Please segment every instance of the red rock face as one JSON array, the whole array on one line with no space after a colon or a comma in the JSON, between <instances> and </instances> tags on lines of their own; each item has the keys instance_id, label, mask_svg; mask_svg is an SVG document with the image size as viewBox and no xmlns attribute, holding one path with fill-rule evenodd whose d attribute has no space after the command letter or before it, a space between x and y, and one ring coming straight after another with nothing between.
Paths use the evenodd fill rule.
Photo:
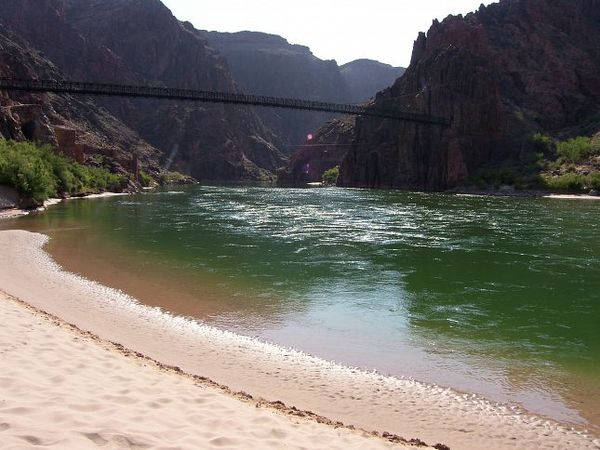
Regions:
<instances>
[{"instance_id":1,"label":"red rock face","mask_svg":"<svg viewBox=\"0 0 600 450\"><path fill-rule=\"evenodd\" d=\"M159 150L142 141L138 135L119 120L86 98L41 94L12 92L0 94L0 137L15 140L31 140L49 144L60 149L60 143L55 129L66 128L74 130L75 138L68 144L78 149L76 153L79 159L83 160L94 155L100 155L107 160L110 170L124 174L131 159L132 153L136 153L145 166L151 170L158 170ZM0 28L0 75L18 78L31 78L37 76L50 79L57 79L63 76L52 63L21 38L5 29ZM79 154L82 149L83 155Z\"/></svg>"},{"instance_id":2,"label":"red rock face","mask_svg":"<svg viewBox=\"0 0 600 450\"><path fill-rule=\"evenodd\" d=\"M108 83L162 85L185 88L210 89L233 92L236 88L223 60L208 45L196 30L179 22L159 0L0 0L0 20L32 47L44 53L44 58L54 64L54 75L77 80L87 80ZM251 109L242 107L143 100L96 98L88 101L103 107L131 133L139 135L149 146L160 150L160 166L176 169L200 179L220 180L236 180L269 178L286 159L271 142L275 141L273 133L266 128ZM41 77L45 74L34 71L34 75Z\"/></svg>"},{"instance_id":3,"label":"red rock face","mask_svg":"<svg viewBox=\"0 0 600 450\"><path fill-rule=\"evenodd\" d=\"M441 190L460 185L476 170L526 159L528 137L540 131L555 135L584 133L591 134L600 127L600 0L504 0L463 17L449 17L442 22L434 22L427 34L420 34L414 46L411 64L404 75L390 88L379 93L375 101L375 107L390 107L451 118L452 126L448 128L364 117L357 120L353 147L347 154L341 167L340 184L348 186L395 187L413 189Z\"/></svg>"},{"instance_id":4,"label":"red rock face","mask_svg":"<svg viewBox=\"0 0 600 450\"><path fill-rule=\"evenodd\" d=\"M318 134L297 149L291 157L287 166L279 171L277 181L280 186L301 186L311 182L320 182L325 171L340 165L352 143L353 137L354 117L345 117L329 122L321 127Z\"/></svg>"}]
</instances>

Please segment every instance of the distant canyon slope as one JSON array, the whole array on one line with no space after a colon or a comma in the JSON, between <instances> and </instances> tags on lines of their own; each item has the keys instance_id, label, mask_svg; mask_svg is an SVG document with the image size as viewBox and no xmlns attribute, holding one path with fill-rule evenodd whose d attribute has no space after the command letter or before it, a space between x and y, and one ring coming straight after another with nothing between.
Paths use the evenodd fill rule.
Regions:
<instances>
[{"instance_id":1,"label":"distant canyon slope","mask_svg":"<svg viewBox=\"0 0 600 450\"><path fill-rule=\"evenodd\" d=\"M366 82L350 90L339 66L333 61L320 61L307 48L288 44L283 38L257 33L242 33L235 35L197 31L190 23L178 21L159 0L0 0L0 77L67 79L126 84L140 84L237 92L241 90L254 93L344 102L354 101L359 91L362 101L394 81L396 70L373 61ZM277 169L285 164L294 144L304 141L306 132L314 132L328 116L235 106L148 100L17 93L0 94L0 135L5 138L36 140L58 146L78 146L84 150L85 161L100 161L116 172L130 172L137 159L148 172L155 173L164 168L176 169L202 180L271 180ZM259 86L268 73L270 83ZM235 48L240 45L246 49L240 54ZM350 69L349 84L355 83ZM235 42L228 42L228 36L233 36Z\"/></svg>"},{"instance_id":2,"label":"distant canyon slope","mask_svg":"<svg viewBox=\"0 0 600 450\"><path fill-rule=\"evenodd\" d=\"M338 103L361 103L370 100L379 91L392 85L399 76L404 72L403 68L394 67L376 61L360 59L340 66L334 60L322 60L313 55L308 47L291 44L280 36L256 32L223 33L219 32L204 32L203 34L211 45L224 56L235 80L243 91L264 95L297 98ZM307 134L314 134L320 125L336 116L329 114L273 109L269 110L262 109L256 111L268 126L277 131L284 145L284 152L289 153L294 149L294 145L304 143Z\"/></svg>"},{"instance_id":3,"label":"distant canyon slope","mask_svg":"<svg viewBox=\"0 0 600 450\"><path fill-rule=\"evenodd\" d=\"M483 168L500 168L509 164L524 164L531 156L530 136L539 131L561 139L582 134L589 136L600 131L600 0L503 0L465 16L451 16L440 23L435 21L427 34L421 33L415 43L411 63L405 74L391 87L378 93L373 107L396 107L419 113L427 113L452 119L452 126L448 128L360 116L350 132L345 120L328 124L315 138L322 142L324 133L332 143L340 139L351 144L341 163L339 183L344 186L392 187L409 189L442 190L462 185L477 171ZM287 173L297 171L299 167L290 167Z\"/></svg>"}]
</instances>

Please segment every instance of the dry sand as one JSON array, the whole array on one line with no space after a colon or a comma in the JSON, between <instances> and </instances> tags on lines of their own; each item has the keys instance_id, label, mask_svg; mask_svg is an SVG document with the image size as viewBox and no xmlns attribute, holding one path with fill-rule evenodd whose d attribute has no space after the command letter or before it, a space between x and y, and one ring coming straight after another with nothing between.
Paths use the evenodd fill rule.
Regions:
<instances>
[{"instance_id":1,"label":"dry sand","mask_svg":"<svg viewBox=\"0 0 600 450\"><path fill-rule=\"evenodd\" d=\"M552 194L544 196L545 198L562 199L588 200L600 200L600 196L596 196L581 194Z\"/></svg>"},{"instance_id":2,"label":"dry sand","mask_svg":"<svg viewBox=\"0 0 600 450\"><path fill-rule=\"evenodd\" d=\"M255 449L280 448L361 449L407 448L371 436L301 418L291 418L273 410L238 400L205 383L159 367L150 361L135 356L127 357L92 336L83 334L0 293L0 316L4 325L0 328L0 448L35 448L40 446L59 449L116 448L175 448L198 449L221 448Z\"/></svg>"},{"instance_id":3,"label":"dry sand","mask_svg":"<svg viewBox=\"0 0 600 450\"><path fill-rule=\"evenodd\" d=\"M514 408L490 403L483 399L406 379L391 378L338 365L294 351L215 329L195 321L169 315L158 309L144 306L122 293L61 270L42 249L47 237L19 230L0 232L1 263L0 268L0 289L11 295L93 333L104 339L116 342L165 364L179 367L188 373L207 377L234 390L243 390L255 396L275 400L368 430L386 430L407 438L418 437L431 444L441 442L455 449L600 449L600 441L582 431L572 430L546 419L526 414ZM149 407L142 402L137 414L124 418L123 429L136 426L136 433L144 433L151 439L147 426L128 422L131 418L141 419ZM57 365L69 352L61 351L48 361ZM66 384L62 390L78 396L80 387L73 388ZM130 390L149 388L145 382L135 384L132 380ZM62 365L59 377L69 376L69 365ZM9 346L21 341L14 334L9 334ZM94 379L107 372L106 367L100 366ZM107 412L90 415L105 421ZM101 407L118 411L121 404ZM163 428L165 434L176 433L171 427ZM0 411L0 421L6 422L3 407ZM312 440L307 447L316 448L318 442ZM173 399L175 395L165 394L161 398ZM204 411L204 416L213 417L211 411ZM33 352L29 357L35 359L37 353ZM39 400L50 407L51 402ZM91 347L87 342L82 348Z\"/></svg>"}]
</instances>

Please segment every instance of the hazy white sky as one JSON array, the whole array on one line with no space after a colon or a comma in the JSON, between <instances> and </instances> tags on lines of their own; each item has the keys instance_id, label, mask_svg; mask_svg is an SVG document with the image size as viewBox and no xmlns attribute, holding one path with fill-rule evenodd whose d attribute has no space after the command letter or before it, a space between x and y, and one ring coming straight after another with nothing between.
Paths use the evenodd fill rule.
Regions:
<instances>
[{"instance_id":1,"label":"hazy white sky","mask_svg":"<svg viewBox=\"0 0 600 450\"><path fill-rule=\"evenodd\" d=\"M420 31L427 31L433 19L442 19L451 14L464 14L477 9L481 3L490 4L490 0L268 0L162 0L172 11L178 19L190 21L196 28L214 31L259 31L281 35L290 42L309 46L315 55L323 59L334 59L340 64L359 58L368 58L398 66L407 66L410 60L413 43Z\"/></svg>"}]
</instances>

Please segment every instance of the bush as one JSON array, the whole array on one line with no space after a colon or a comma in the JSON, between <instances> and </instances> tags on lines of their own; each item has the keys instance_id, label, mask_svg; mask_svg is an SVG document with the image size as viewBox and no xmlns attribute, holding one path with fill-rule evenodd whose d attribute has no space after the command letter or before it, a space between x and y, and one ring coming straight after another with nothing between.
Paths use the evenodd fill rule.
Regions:
<instances>
[{"instance_id":1,"label":"bush","mask_svg":"<svg viewBox=\"0 0 600 450\"><path fill-rule=\"evenodd\" d=\"M553 177L547 176L542 177L543 186L548 189L557 191L578 192L585 192L591 190L591 189L600 190L600 173L594 173L587 175L581 175L573 173L568 173L563 175Z\"/></svg>"},{"instance_id":2,"label":"bush","mask_svg":"<svg viewBox=\"0 0 600 450\"><path fill-rule=\"evenodd\" d=\"M548 136L541 133L536 133L530 137L530 141L534 148L536 153L545 156L553 155L556 150L556 144L553 139ZM541 159L538 155L536 159Z\"/></svg>"},{"instance_id":3,"label":"bush","mask_svg":"<svg viewBox=\"0 0 600 450\"><path fill-rule=\"evenodd\" d=\"M166 171L162 173L161 172L159 180L161 185L175 185L186 184L191 182L194 180L189 176L188 176L176 171Z\"/></svg>"},{"instance_id":4,"label":"bush","mask_svg":"<svg viewBox=\"0 0 600 450\"><path fill-rule=\"evenodd\" d=\"M53 168L50 162L41 156L48 150L44 148L37 147L32 144L26 143L17 144L17 143L0 140L0 184L11 186L24 195L32 199L37 203L41 202L51 196L56 195L58 183L53 171Z\"/></svg>"},{"instance_id":5,"label":"bush","mask_svg":"<svg viewBox=\"0 0 600 450\"><path fill-rule=\"evenodd\" d=\"M591 154L594 155L600 155L600 133L598 133L598 134L591 138Z\"/></svg>"},{"instance_id":6,"label":"bush","mask_svg":"<svg viewBox=\"0 0 600 450\"><path fill-rule=\"evenodd\" d=\"M152 184L154 180L153 179L149 174L142 170L140 170L139 173L139 180L140 184L144 187L148 187Z\"/></svg>"},{"instance_id":7,"label":"bush","mask_svg":"<svg viewBox=\"0 0 600 450\"><path fill-rule=\"evenodd\" d=\"M559 142L557 146L557 155L565 161L578 162L592 155L592 138L580 136L566 141Z\"/></svg>"},{"instance_id":8,"label":"bush","mask_svg":"<svg viewBox=\"0 0 600 450\"><path fill-rule=\"evenodd\" d=\"M521 183L521 176L513 170L506 168L501 169L491 169L479 171L475 176L471 178L470 182L480 188L494 187L497 188L502 185L514 185L518 182Z\"/></svg>"},{"instance_id":9,"label":"bush","mask_svg":"<svg viewBox=\"0 0 600 450\"><path fill-rule=\"evenodd\" d=\"M56 154L50 146L41 146L28 142L18 142L0 140L0 184L11 186L25 196L32 199L39 204L48 198L60 195L83 194L108 190L119 190L124 182L122 177L111 173L102 168L88 167L77 163L66 157Z\"/></svg>"},{"instance_id":10,"label":"bush","mask_svg":"<svg viewBox=\"0 0 600 450\"><path fill-rule=\"evenodd\" d=\"M339 175L339 166L336 166L324 172L322 176L322 181L324 185L336 185Z\"/></svg>"}]
</instances>

